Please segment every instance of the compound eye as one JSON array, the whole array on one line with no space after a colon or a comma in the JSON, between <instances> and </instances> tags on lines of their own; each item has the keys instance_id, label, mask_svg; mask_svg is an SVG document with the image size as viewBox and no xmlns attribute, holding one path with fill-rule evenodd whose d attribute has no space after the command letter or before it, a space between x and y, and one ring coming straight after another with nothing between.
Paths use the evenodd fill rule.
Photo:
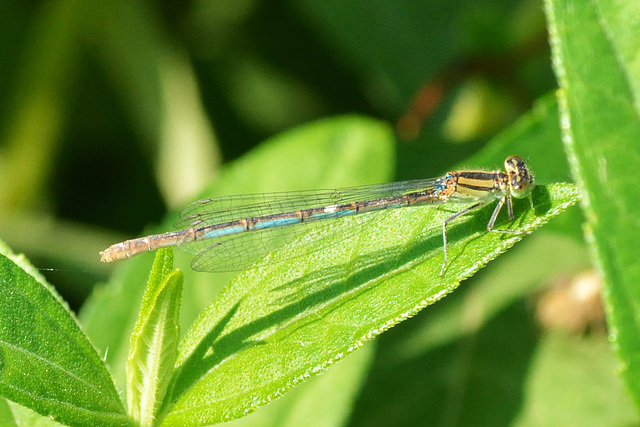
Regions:
<instances>
[{"instance_id":1,"label":"compound eye","mask_svg":"<svg viewBox=\"0 0 640 427\"><path fill-rule=\"evenodd\" d=\"M512 197L517 198L524 198L531 192L534 186L534 179L528 168L524 159L518 156L509 156L505 161L505 168L509 176L510 192Z\"/></svg>"},{"instance_id":2,"label":"compound eye","mask_svg":"<svg viewBox=\"0 0 640 427\"><path fill-rule=\"evenodd\" d=\"M526 179L520 176L514 176L512 179L510 193L515 198L523 198L527 196L532 190L534 186L532 179L530 176Z\"/></svg>"}]
</instances>

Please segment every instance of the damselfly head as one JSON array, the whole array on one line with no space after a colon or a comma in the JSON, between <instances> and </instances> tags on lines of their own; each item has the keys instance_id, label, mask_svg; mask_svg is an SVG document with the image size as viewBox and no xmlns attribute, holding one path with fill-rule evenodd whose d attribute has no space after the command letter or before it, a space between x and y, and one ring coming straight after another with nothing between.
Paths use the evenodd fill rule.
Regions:
<instances>
[{"instance_id":1,"label":"damselfly head","mask_svg":"<svg viewBox=\"0 0 640 427\"><path fill-rule=\"evenodd\" d=\"M526 164L525 160L518 156L513 155L506 158L505 163L504 162L505 169L509 177L509 190L512 197L517 198L523 198L529 195L534 187L534 179Z\"/></svg>"}]
</instances>

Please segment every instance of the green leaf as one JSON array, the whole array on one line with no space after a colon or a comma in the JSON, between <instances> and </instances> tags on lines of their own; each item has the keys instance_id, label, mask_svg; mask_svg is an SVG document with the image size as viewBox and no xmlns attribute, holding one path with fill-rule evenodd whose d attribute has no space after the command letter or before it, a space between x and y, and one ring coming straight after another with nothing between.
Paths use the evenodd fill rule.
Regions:
<instances>
[{"instance_id":1,"label":"green leaf","mask_svg":"<svg viewBox=\"0 0 640 427\"><path fill-rule=\"evenodd\" d=\"M42 414L66 424L81 426L103 425L108 426L124 426L131 425L105 365L79 327L73 315L49 285L40 277L36 278L19 265L4 255L0 254L0 392L4 397L31 408Z\"/></svg>"},{"instance_id":2,"label":"green leaf","mask_svg":"<svg viewBox=\"0 0 640 427\"><path fill-rule=\"evenodd\" d=\"M152 426L170 380L177 354L176 350L179 339L179 311L183 277L179 270L173 271L173 254L171 248L158 250L143 299L139 318L131 336L130 355L127 362L127 401L130 415L142 426Z\"/></svg>"},{"instance_id":3,"label":"green leaf","mask_svg":"<svg viewBox=\"0 0 640 427\"><path fill-rule=\"evenodd\" d=\"M640 237L640 224L637 218L640 211L640 180L634 178L635 171L640 170L640 126L638 100L640 96L640 63L637 59L637 47L640 40L640 4L633 2L610 1L548 0L546 4L555 69L560 85L559 100L563 133L573 173L584 194L582 206L587 222L585 230L605 283L604 293L612 341L622 362L622 373L637 405L640 406L640 286L640 265L637 261L637 250Z\"/></svg>"},{"instance_id":4,"label":"green leaf","mask_svg":"<svg viewBox=\"0 0 640 427\"><path fill-rule=\"evenodd\" d=\"M263 408L245 417L231 421L231 427L260 427L337 426L342 426L347 424L351 418L354 404L358 400L362 385L369 371L378 344L374 341L366 344L356 352L351 354L321 375L314 376Z\"/></svg>"},{"instance_id":5,"label":"green leaf","mask_svg":"<svg viewBox=\"0 0 640 427\"><path fill-rule=\"evenodd\" d=\"M37 427L60 427L62 424L48 417L46 417L26 407L13 402L9 401L3 399L4 404L0 404L0 425L9 427L10 426L14 426L18 427L22 426Z\"/></svg>"},{"instance_id":6,"label":"green leaf","mask_svg":"<svg viewBox=\"0 0 640 427\"><path fill-rule=\"evenodd\" d=\"M508 425L523 405L529 404L529 394L523 394L531 371L530 362L535 355L539 330L532 315L536 294L542 292L559 277L569 276L589 266L586 248L564 233L553 233L547 225L509 250L487 268L480 271L456 290L455 294L422 311L409 321L401 323L376 340L378 350L374 365L353 411L351 424L355 427L374 425L436 425L443 419L455 419L458 426L471 425L476 427L502 425ZM583 382L592 382L591 371L585 370ZM577 336L567 336L567 340L579 340ZM531 405L538 405L538 395ZM581 390L573 390L578 397ZM568 414L577 418L581 414ZM610 389L601 389L606 394Z\"/></svg>"},{"instance_id":7,"label":"green leaf","mask_svg":"<svg viewBox=\"0 0 640 427\"><path fill-rule=\"evenodd\" d=\"M288 263L278 261L291 258L305 244L305 237L268 256L268 262L239 276L203 313L181 343L178 362L179 370L169 400L176 402L164 420L162 425L186 425L214 423L238 417L273 399L310 375L323 370L370 339L453 291L465 279L524 237L519 234L487 233L486 225L493 207L489 206L454 223L449 228L450 264L443 279L438 276L443 262L441 224L452 212L428 207L405 208L381 215L360 233L342 234L357 225L358 218L346 218L330 230L317 230L325 237L317 249L306 247L309 255ZM524 233L531 232L579 200L576 187L570 184L557 184L546 187L537 187L533 194L533 209L528 209L529 201L521 200L516 204L517 228Z\"/></svg>"},{"instance_id":8,"label":"green leaf","mask_svg":"<svg viewBox=\"0 0 640 427\"><path fill-rule=\"evenodd\" d=\"M530 331L539 329L530 313L535 296L561 277L570 277L589 266L588 252L583 248L580 209L573 207L519 243L456 289L455 294L422 311L408 321L398 325L375 340L377 351L371 370L354 406L349 425L353 427L375 425L437 425L444 419L466 420L455 425L494 426L497 420L510 420L528 400L528 395L522 395L529 373L529 361L536 352L536 338ZM560 182L570 179L561 140L555 96L547 96L537 101L531 111L499 135L460 167L494 167L509 154L518 154L528 159L538 183ZM514 324L512 305L525 305L528 312ZM592 381L589 371L585 371L583 381ZM272 404L255 412L260 414ZM570 414L579 419L581 414Z\"/></svg>"},{"instance_id":9,"label":"green leaf","mask_svg":"<svg viewBox=\"0 0 640 427\"><path fill-rule=\"evenodd\" d=\"M226 167L200 196L207 197L219 195L326 188L370 184L388 181L392 178L392 170L394 162L393 135L387 124L361 116L345 116L322 120L293 129L266 141L254 150ZM124 367L128 354L128 333L136 322L144 286L153 255L149 253L116 264L115 273L107 286L98 289L84 307L80 316L92 341L99 349L108 350L107 361L118 384L125 385ZM186 284L182 296L181 323L184 331L234 274L201 274L190 269L191 256L178 251L175 255L175 264L182 269ZM173 224L178 217L178 210L171 215L158 227L147 232L163 232L173 230Z\"/></svg>"}]
</instances>

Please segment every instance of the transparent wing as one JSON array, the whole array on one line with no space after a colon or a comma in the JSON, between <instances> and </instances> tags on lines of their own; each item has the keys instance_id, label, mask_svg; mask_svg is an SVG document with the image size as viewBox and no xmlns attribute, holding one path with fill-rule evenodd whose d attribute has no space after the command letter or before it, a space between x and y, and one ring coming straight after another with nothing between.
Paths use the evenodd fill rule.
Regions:
<instances>
[{"instance_id":1,"label":"transparent wing","mask_svg":"<svg viewBox=\"0 0 640 427\"><path fill-rule=\"evenodd\" d=\"M224 223L245 218L273 215L307 209L394 197L421 191L431 188L437 183L437 179L428 179L333 190L319 190L300 192L269 193L221 197L197 201L186 207L181 214L181 219L175 224L177 228L198 227ZM333 221L319 220L249 231L220 238L179 243L178 247L182 250L195 255L191 267L197 271L218 272L240 270L248 267L257 259L264 256L283 244L307 233L311 227L328 227ZM347 237L361 231L380 212L369 212L357 215L358 219L355 227L339 231ZM315 240L310 238L307 244L315 243L321 234L315 234ZM316 249L323 247L315 245Z\"/></svg>"},{"instance_id":2,"label":"transparent wing","mask_svg":"<svg viewBox=\"0 0 640 427\"><path fill-rule=\"evenodd\" d=\"M173 225L177 228L198 227L223 223L250 217L259 217L312 208L392 197L420 191L431 188L436 184L439 178L431 179L407 181L349 188L339 189L266 193L216 197L199 200L187 206L180 214L180 219Z\"/></svg>"},{"instance_id":3,"label":"transparent wing","mask_svg":"<svg viewBox=\"0 0 640 427\"><path fill-rule=\"evenodd\" d=\"M191 265L195 271L215 272L232 271L247 269L258 259L272 252L277 248L294 239L309 232L311 228L323 228L332 226L334 221L322 221L318 222L306 223L243 233L226 239L211 243L200 250L193 259ZM307 236L304 247L297 253L292 252L290 259L310 253L310 246L314 251L322 250L335 244L336 240L329 238L321 232ZM363 228L374 222L374 218L381 212L371 212L357 216L356 224L347 229L339 229L342 237L346 239L361 232Z\"/></svg>"}]
</instances>

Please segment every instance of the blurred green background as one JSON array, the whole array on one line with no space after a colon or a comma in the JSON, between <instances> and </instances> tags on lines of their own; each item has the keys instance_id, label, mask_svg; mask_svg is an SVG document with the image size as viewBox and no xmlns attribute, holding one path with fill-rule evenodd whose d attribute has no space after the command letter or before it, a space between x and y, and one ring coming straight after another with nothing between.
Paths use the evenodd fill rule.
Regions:
<instances>
[{"instance_id":1,"label":"blurred green background","mask_svg":"<svg viewBox=\"0 0 640 427\"><path fill-rule=\"evenodd\" d=\"M139 235L147 225L159 222L166 212L192 200L221 166L238 158L269 137L304 122L346 113L360 113L388 121L397 131L395 180L435 176L478 150L491 137L530 108L535 99L555 88L540 1L381 1L241 1L135 2L112 0L97 3L71 0L46 2L2 2L0 8L0 236L16 250L24 252L39 267L61 270L44 272L76 309L91 288L87 285L107 277L109 269L97 263L97 251L119 239Z\"/></svg>"}]
</instances>

